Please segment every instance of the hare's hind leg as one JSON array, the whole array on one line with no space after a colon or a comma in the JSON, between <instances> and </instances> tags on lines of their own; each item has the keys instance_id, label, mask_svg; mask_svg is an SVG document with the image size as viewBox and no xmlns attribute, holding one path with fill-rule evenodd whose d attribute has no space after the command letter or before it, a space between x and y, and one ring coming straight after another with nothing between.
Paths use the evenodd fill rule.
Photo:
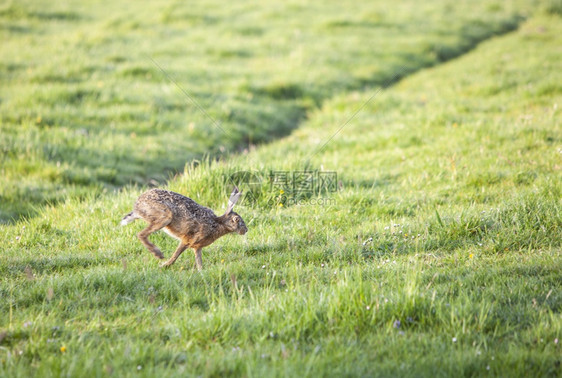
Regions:
<instances>
[{"instance_id":1,"label":"hare's hind leg","mask_svg":"<svg viewBox=\"0 0 562 378\"><path fill-rule=\"evenodd\" d=\"M164 227L163 225L155 224L150 224L149 226L137 234L138 238L145 246L156 258L160 259L164 259L164 256L157 246L152 243L148 240L148 236L152 233L157 231Z\"/></svg>"},{"instance_id":2,"label":"hare's hind leg","mask_svg":"<svg viewBox=\"0 0 562 378\"><path fill-rule=\"evenodd\" d=\"M152 233L157 231L168 225L171 221L173 216L171 211L166 208L160 213L156 214L152 213L151 216L142 216L149 224L145 229L138 233L138 238L145 246L156 258L160 259L164 259L162 252L152 243L148 240L148 236Z\"/></svg>"},{"instance_id":3,"label":"hare's hind leg","mask_svg":"<svg viewBox=\"0 0 562 378\"><path fill-rule=\"evenodd\" d=\"M172 265L177 259L185 250L188 246L187 244L186 244L182 241L181 240L176 250L169 260L165 262L160 265L162 267L166 267Z\"/></svg>"}]
</instances>

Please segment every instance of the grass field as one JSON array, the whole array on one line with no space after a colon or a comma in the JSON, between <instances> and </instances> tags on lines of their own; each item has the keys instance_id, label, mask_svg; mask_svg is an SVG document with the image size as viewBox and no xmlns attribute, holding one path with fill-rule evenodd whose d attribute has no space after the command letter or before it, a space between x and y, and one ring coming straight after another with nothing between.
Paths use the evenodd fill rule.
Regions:
<instances>
[{"instance_id":1,"label":"grass field","mask_svg":"<svg viewBox=\"0 0 562 378\"><path fill-rule=\"evenodd\" d=\"M332 38L368 38L375 25L359 22L367 16L334 5L308 11L325 16L305 39L321 50L302 50L322 62L307 82L307 67L276 62L260 70L257 62L231 75L207 93L232 93L224 102L200 95L206 83L180 82L194 91L205 108L222 122L221 107L244 92L235 84L244 77L244 88L255 88L248 113L258 118L265 107L285 121L294 109L305 109L295 124L279 134L289 136L241 154L229 153L244 145L245 120L226 124L230 138L222 159L202 159L168 182L168 187L220 212L238 172L247 172L255 179L239 182L249 196L237 207L250 229L246 236L228 236L203 250L204 271L196 272L192 253L186 251L174 266L164 271L136 239L142 220L123 228L117 226L142 189L128 186L115 192L101 190L107 183L78 162L68 170L83 169L93 182L64 202L36 210L34 216L0 226L0 376L224 376L560 376L562 325L561 237L562 233L562 128L559 108L562 102L562 23L556 1L547 2L532 11L524 5L482 2L480 14L446 1L433 3L426 11L439 21L429 27L399 20L424 19L423 12L405 6L395 13L375 4L365 14L387 11L395 16L381 38L390 38L393 24L406 33L391 41L380 62L359 39L342 45L351 52L340 63L369 73L340 79L336 60L320 53L336 42L327 40L316 46L319 24L337 29ZM143 181L173 159L173 150L143 155L152 164L129 162L117 170L123 181L110 186ZM335 171L337 192L310 193L281 180L270 183L270 177L286 173L292 178L305 171L316 177ZM151 100L167 87L166 101L182 102L182 94L162 77L153 80L116 79L114 94L123 86L148 85L141 95ZM468 13L487 20L485 36L504 30L507 20L521 22L516 31L479 43L463 37L463 25L474 25ZM194 107L185 108L150 115L167 127L186 127L182 119L187 111L208 129L212 123ZM432 38L454 55L466 54L445 63L415 50ZM299 83L299 97L278 99L261 91L273 83ZM151 143L160 146L179 139L175 133L151 129L130 149ZM131 123L116 121L115 132L99 127L90 141L104 146ZM17 129L6 119L25 108L2 102L2 132ZM205 31L214 29L209 18L193 18L193 29L208 47ZM176 242L160 232L151 238L169 256ZM404 78L381 92L379 84L390 79L406 61L408 68ZM257 124L255 128L266 135L260 141L271 140L281 124ZM454 12L459 18L446 18L459 34L434 33L445 24L445 12ZM257 38L251 22L239 22L251 31L243 35L264 44L280 34ZM206 146L168 166L172 170L187 159L216 151ZM118 27L150 19L156 10L148 9ZM18 73L1 92L32 90L16 82ZM166 63L176 41L172 37L160 46ZM109 109L101 100L92 99L76 108ZM18 157L2 160L6 171L19 172ZM269 10L267 14L296 14L295 5ZM182 77L183 68L180 59L169 65L174 77ZM280 15L278 23L264 21L263 30L284 30ZM406 34L420 39L408 48L399 42ZM175 10L156 24L178 23ZM306 12L291 20L305 26L310 23ZM61 122L67 121L64 111L47 105L45 111L58 112ZM239 13L235 8L217 11L217 18ZM37 125L29 123L20 145ZM215 128L208 138L226 140ZM148 173L136 182L134 168ZM40 22L29 10L23 19ZM64 125L41 131L46 137ZM129 37L142 39L141 27ZM220 71L222 56L212 64ZM52 163L45 155L35 162ZM45 182L28 173L31 182ZM373 58L378 69L367 69ZM148 60L142 62L158 75ZM365 58L352 63L354 54ZM86 78L83 86L96 85ZM57 20L56 25L77 20Z\"/></svg>"},{"instance_id":2,"label":"grass field","mask_svg":"<svg viewBox=\"0 0 562 378\"><path fill-rule=\"evenodd\" d=\"M308 114L334 95L387 82L422 68L448 60L474 47L480 40L515 29L529 12L531 2L519 0L499 2L442 0L423 5L411 0L400 1L389 8L384 1L342 6L337 2L310 3L275 1L264 7L247 1L225 6L222 1L145 3L100 1L91 2L65 1L46 7L40 1L6 1L0 8L0 55L0 133L1 173L4 179L0 183L0 221L5 222L35 214L40 205L62 201L70 196L82 198L93 192L100 194L127 184L162 184L189 161L207 155L218 157L246 150L258 143L272 140L298 127ZM175 83L190 94L185 96Z\"/></svg>"}]
</instances>

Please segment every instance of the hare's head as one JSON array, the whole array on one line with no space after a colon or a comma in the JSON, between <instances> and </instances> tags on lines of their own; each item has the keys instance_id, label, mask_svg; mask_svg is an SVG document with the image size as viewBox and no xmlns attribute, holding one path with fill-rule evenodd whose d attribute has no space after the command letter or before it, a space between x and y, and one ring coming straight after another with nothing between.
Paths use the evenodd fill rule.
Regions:
<instances>
[{"instance_id":1,"label":"hare's head","mask_svg":"<svg viewBox=\"0 0 562 378\"><path fill-rule=\"evenodd\" d=\"M230 232L236 232L240 234L240 235L244 235L248 230L246 225L244 221L240 215L235 212L231 211L228 215L225 215L225 224L227 228Z\"/></svg>"},{"instance_id":2,"label":"hare's head","mask_svg":"<svg viewBox=\"0 0 562 378\"><path fill-rule=\"evenodd\" d=\"M243 236L248 230L247 227L241 216L232 210L234 206L238 200L241 194L236 186L230 196L227 208L223 217L226 228L231 232L236 232Z\"/></svg>"}]
</instances>

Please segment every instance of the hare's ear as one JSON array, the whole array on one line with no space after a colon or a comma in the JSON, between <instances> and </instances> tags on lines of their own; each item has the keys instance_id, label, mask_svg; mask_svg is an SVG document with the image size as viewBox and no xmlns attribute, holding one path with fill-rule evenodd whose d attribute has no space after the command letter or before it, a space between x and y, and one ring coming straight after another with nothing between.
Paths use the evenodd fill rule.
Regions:
<instances>
[{"instance_id":1,"label":"hare's ear","mask_svg":"<svg viewBox=\"0 0 562 378\"><path fill-rule=\"evenodd\" d=\"M227 208L225 212L225 215L228 215L232 210L235 204L236 204L240 197L242 193L240 192L236 186L235 186L233 190L229 199Z\"/></svg>"}]
</instances>

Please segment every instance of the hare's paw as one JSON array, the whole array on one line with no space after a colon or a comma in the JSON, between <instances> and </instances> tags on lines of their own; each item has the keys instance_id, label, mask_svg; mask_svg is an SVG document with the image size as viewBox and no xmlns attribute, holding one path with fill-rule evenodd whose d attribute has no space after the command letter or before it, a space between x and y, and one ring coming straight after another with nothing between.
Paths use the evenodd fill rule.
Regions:
<instances>
[{"instance_id":1,"label":"hare's paw","mask_svg":"<svg viewBox=\"0 0 562 378\"><path fill-rule=\"evenodd\" d=\"M159 265L160 268L166 268L173 264L173 262L172 262L168 260L168 261L161 263Z\"/></svg>"}]
</instances>

